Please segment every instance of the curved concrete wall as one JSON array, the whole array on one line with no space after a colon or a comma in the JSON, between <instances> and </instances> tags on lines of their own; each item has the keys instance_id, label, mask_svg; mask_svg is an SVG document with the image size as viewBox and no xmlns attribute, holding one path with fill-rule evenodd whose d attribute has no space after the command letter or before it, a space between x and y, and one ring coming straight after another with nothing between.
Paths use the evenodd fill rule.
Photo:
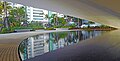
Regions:
<instances>
[{"instance_id":1,"label":"curved concrete wall","mask_svg":"<svg viewBox=\"0 0 120 61\"><path fill-rule=\"evenodd\" d=\"M95 2L97 1L94 2L94 0L4 0L6 1L18 3L25 5L34 7L39 8L41 8L49 10L58 12L64 14L73 16L78 17L84 19L86 19L94 21L99 23L104 24L115 27L120 28L120 14L114 10L108 9L110 8L103 5L102 7L102 3L96 3L100 1ZM105 1L102 2L106 2L107 5L107 1L109 0ZM110 1L114 1L116 0L112 0Z\"/></svg>"}]
</instances>

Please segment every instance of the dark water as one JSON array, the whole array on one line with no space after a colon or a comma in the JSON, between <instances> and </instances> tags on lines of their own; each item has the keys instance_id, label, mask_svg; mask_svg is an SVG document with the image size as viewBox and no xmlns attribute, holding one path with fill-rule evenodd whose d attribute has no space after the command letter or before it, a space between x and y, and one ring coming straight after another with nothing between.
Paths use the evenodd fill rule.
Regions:
<instances>
[{"instance_id":1,"label":"dark water","mask_svg":"<svg viewBox=\"0 0 120 61\"><path fill-rule=\"evenodd\" d=\"M69 31L67 32L59 32L47 33L34 36L30 37L26 39L22 42L21 43L19 47L19 52L22 60L25 60L30 58L34 58L36 56L41 55L45 53L50 52L59 48L62 48L69 45L80 42L80 41L91 38L101 35L103 32L104 31Z\"/></svg>"}]
</instances>

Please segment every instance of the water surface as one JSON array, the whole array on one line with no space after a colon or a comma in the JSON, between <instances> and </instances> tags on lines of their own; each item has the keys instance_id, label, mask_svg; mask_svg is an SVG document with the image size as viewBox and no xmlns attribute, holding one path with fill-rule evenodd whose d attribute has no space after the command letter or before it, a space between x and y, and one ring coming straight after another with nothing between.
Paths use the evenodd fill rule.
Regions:
<instances>
[{"instance_id":1,"label":"water surface","mask_svg":"<svg viewBox=\"0 0 120 61\"><path fill-rule=\"evenodd\" d=\"M57 49L62 48L66 46L68 46L75 43L79 43L80 41L95 37L100 35L104 32L102 31L69 31L65 32L57 32L49 33L45 33L30 37L26 39L22 42L21 43L19 47L19 52L22 60L25 60L30 58L34 58L34 57L39 55L43 55L44 53L51 52Z\"/></svg>"}]
</instances>

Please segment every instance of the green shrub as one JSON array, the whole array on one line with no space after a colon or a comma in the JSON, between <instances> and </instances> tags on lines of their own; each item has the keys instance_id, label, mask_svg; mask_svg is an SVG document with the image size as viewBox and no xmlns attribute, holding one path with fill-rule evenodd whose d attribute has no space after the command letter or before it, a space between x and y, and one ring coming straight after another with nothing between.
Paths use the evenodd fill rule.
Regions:
<instances>
[{"instance_id":1,"label":"green shrub","mask_svg":"<svg viewBox=\"0 0 120 61\"><path fill-rule=\"evenodd\" d=\"M63 26L52 26L55 28L61 28Z\"/></svg>"},{"instance_id":2,"label":"green shrub","mask_svg":"<svg viewBox=\"0 0 120 61\"><path fill-rule=\"evenodd\" d=\"M2 28L1 33L8 33L9 31L9 29L7 28Z\"/></svg>"},{"instance_id":3,"label":"green shrub","mask_svg":"<svg viewBox=\"0 0 120 61\"><path fill-rule=\"evenodd\" d=\"M63 26L60 28L70 28L70 26Z\"/></svg>"},{"instance_id":4,"label":"green shrub","mask_svg":"<svg viewBox=\"0 0 120 61\"><path fill-rule=\"evenodd\" d=\"M47 28L44 30L54 30L54 28L50 27L52 28Z\"/></svg>"},{"instance_id":5,"label":"green shrub","mask_svg":"<svg viewBox=\"0 0 120 61\"><path fill-rule=\"evenodd\" d=\"M2 25L4 24L0 24L0 27L4 26Z\"/></svg>"}]
</instances>

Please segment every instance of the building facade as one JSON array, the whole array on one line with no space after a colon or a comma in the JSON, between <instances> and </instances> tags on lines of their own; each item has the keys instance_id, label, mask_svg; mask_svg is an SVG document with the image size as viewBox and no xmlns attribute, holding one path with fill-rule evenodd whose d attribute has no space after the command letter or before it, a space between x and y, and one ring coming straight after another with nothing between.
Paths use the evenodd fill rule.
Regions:
<instances>
[{"instance_id":1,"label":"building facade","mask_svg":"<svg viewBox=\"0 0 120 61\"><path fill-rule=\"evenodd\" d=\"M10 6L14 8L15 7L19 7L17 8L21 7L25 7L26 8L25 12L26 10L27 17L27 21L31 22L31 21L44 22L48 22L48 19L45 19L45 15L49 13L48 12L47 10L35 8L26 6L23 5L10 2L8 2Z\"/></svg>"},{"instance_id":2,"label":"building facade","mask_svg":"<svg viewBox=\"0 0 120 61\"><path fill-rule=\"evenodd\" d=\"M26 43L28 44L27 48L27 52L28 56L27 54L28 58L30 58L40 55L44 54L45 52L49 52L49 48L48 50L49 46L48 43L45 42L49 39L49 35L47 34L42 34L40 35L36 35L38 36L28 38L29 41Z\"/></svg>"},{"instance_id":3,"label":"building facade","mask_svg":"<svg viewBox=\"0 0 120 61\"><path fill-rule=\"evenodd\" d=\"M29 22L33 21L42 22L48 22L47 18L46 20L45 18L45 14L49 13L48 12L47 10L41 9L30 7L27 6L26 9L27 13L26 11L27 15L27 18Z\"/></svg>"}]
</instances>

